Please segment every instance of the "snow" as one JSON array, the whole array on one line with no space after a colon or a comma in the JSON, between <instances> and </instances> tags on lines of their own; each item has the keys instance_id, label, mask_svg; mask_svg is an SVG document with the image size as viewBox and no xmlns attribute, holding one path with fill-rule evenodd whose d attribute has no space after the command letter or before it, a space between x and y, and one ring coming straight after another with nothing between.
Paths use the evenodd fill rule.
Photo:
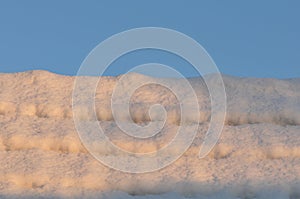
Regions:
<instances>
[{"instance_id":1,"label":"snow","mask_svg":"<svg viewBox=\"0 0 300 199\"><path fill-rule=\"evenodd\" d=\"M0 198L37 198L41 197L74 198L203 198L268 198L296 199L300 196L300 79L279 80L273 79L239 78L223 75L227 97L227 114L224 128L218 143L207 157L199 160L197 156L209 124L210 114L210 101L206 86L201 78L188 79L196 92L201 113L199 117L191 116L185 125L193 126L198 120L200 124L197 135L192 145L181 158L169 166L153 173L135 174L125 173L108 168L93 158L82 144L75 129L72 108L72 94L75 77L58 75L45 71L30 71L21 73L7 74L0 74ZM124 135L113 118L110 106L111 95L119 77L102 77L96 90L95 103L97 118L113 143L124 149L135 152L147 152L159 149L170 141L181 124L178 101L171 91L159 85L149 85L139 88L131 98L130 110L133 121L138 124L144 125L151 120L160 121L162 115L148 115L149 107L154 104L160 104L165 107L169 118L160 135L154 137L147 142ZM90 111L83 105L76 107L82 121L90 120ZM128 75L132 82L149 77L135 73ZM87 86L96 81L97 77L85 77ZM180 87L180 80L169 79L172 85ZM120 117L124 123L130 122L130 118ZM112 151L107 156L115 157L119 155ZM95 143L101 153L102 143ZM121 109L117 114L124 114ZM128 85L123 85L125 90Z\"/></svg>"}]
</instances>

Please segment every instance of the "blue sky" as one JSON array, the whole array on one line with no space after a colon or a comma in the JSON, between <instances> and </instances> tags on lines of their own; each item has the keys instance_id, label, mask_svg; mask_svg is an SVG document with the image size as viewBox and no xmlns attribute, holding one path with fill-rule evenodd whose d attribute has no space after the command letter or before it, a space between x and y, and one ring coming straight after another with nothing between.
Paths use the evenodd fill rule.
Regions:
<instances>
[{"instance_id":1,"label":"blue sky","mask_svg":"<svg viewBox=\"0 0 300 199\"><path fill-rule=\"evenodd\" d=\"M124 1L89 1L53 0L49 1L31 0L22 1L2 0L0 4L0 72L14 72L38 69L43 69L62 74L75 75L81 63L90 51L99 43L114 34L132 28L154 26L169 28L179 31L195 39L205 48L214 60L222 73L237 76L284 78L300 77L300 11L300 3L296 0L285 0L279 1L273 0L233 1L199 0L184 1L166 0L136 1L132 0ZM171 65L180 70L185 76L194 76L194 70L182 60L163 53L147 51L149 52L139 52L120 58L110 69L106 74L111 75L118 75L134 65L150 62L160 62Z\"/></svg>"}]
</instances>

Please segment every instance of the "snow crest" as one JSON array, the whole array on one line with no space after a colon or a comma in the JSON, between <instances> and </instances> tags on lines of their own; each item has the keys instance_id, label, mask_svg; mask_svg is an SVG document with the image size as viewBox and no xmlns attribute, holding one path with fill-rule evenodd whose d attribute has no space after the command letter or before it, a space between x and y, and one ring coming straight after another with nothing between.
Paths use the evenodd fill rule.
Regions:
<instances>
[{"instance_id":1,"label":"snow crest","mask_svg":"<svg viewBox=\"0 0 300 199\"><path fill-rule=\"evenodd\" d=\"M283 80L273 79L238 78L227 76L223 76L227 97L227 115L225 123L228 125L236 125L260 123L269 123L281 125L300 125L300 85L298 79ZM11 74L4 74L0 75L0 115L5 115L17 117L30 116L41 118L71 119L73 115L72 106L72 94L75 77L63 76L54 74L44 71L31 71L31 72ZM169 90L159 85L146 85L136 90L131 99L130 106L131 119L135 122L149 122L150 118L148 113L150 106L154 104L160 104L164 106L168 114L168 123L177 124L180 122L180 105L174 94ZM95 94L95 110L98 121L113 121L111 106L111 96L119 77L102 77L99 82ZM199 101L200 113L200 118L191 115L189 123L198 122L202 123L210 121L210 100L205 83L201 78L193 78L189 80L194 89ZM90 112L85 105L76 107L80 113L82 120L89 120L89 116ZM137 74L129 74L132 82L149 77ZM170 79L171 84L180 88L180 80L176 79ZM118 110L116 114L125 115L123 110ZM96 77L89 77L87 80L95 81ZM150 119L155 121L161 118L158 116ZM89 86L89 81L87 81L85 86ZM130 119L123 117L126 122ZM212 77L210 81L215 81ZM130 85L124 85L125 88Z\"/></svg>"}]
</instances>

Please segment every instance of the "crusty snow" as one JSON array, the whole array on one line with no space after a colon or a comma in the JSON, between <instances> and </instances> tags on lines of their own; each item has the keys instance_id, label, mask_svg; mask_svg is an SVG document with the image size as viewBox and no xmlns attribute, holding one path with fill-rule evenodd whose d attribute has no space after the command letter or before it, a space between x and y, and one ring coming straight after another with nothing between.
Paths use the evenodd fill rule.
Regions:
<instances>
[{"instance_id":1,"label":"crusty snow","mask_svg":"<svg viewBox=\"0 0 300 199\"><path fill-rule=\"evenodd\" d=\"M210 114L210 99L203 79L197 78L188 79L197 93L201 114L199 118L191 117L190 125L199 120L200 124L197 135L192 145L181 158L169 166L153 173L137 174L125 173L108 168L93 158L81 143L74 124L72 109L72 95L75 77L58 75L45 71L31 71L22 73L0 74L0 193L0 198L37 198L41 197L52 198L81 197L96 198L207 198L257 198L300 199L300 79L279 80L273 79L240 78L223 76L227 97L227 114L224 128L218 143L207 157L200 160L197 156L209 124ZM113 119L110 106L111 93L120 77L102 77L98 85L95 96L95 106L98 120L107 131L111 140L120 147L135 152L146 152L159 149L170 140L178 128L180 117L178 113L179 105L176 98L169 89L156 85L150 85L139 88L131 98L131 113L133 121L141 125L149 123L148 107L154 104L163 104L168 112L167 122L160 135L148 141L132 139L124 136ZM89 120L89 111L83 107L77 107L82 120ZM128 76L133 81L150 77L133 73ZM180 86L180 80L169 79L176 86ZM97 77L86 77L87 87L90 81ZM112 150L109 156L116 156ZM123 122L128 122L125 117Z\"/></svg>"}]
</instances>

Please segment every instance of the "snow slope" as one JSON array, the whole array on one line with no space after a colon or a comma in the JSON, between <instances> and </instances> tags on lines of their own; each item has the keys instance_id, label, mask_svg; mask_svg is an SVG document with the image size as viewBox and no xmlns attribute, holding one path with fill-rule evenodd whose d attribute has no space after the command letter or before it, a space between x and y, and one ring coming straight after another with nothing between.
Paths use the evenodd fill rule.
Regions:
<instances>
[{"instance_id":1,"label":"snow slope","mask_svg":"<svg viewBox=\"0 0 300 199\"><path fill-rule=\"evenodd\" d=\"M223 76L227 95L227 113L225 125L219 141L211 153L203 159L197 158L210 118L210 101L206 86L201 78L188 79L197 93L201 114L199 118L192 117L189 125L193 125L196 120L200 122L197 136L188 151L175 163L154 173L136 174L123 173L106 167L94 159L80 142L72 117L72 94L75 77L57 75L46 71L31 71L22 73L8 74L0 74L0 198L39 197L54 197L63 198L67 197L114 198L281 198L296 199L300 197L300 79L287 80L243 78ZM112 142L125 149L135 152L146 152L159 149L170 140L178 128L180 118L178 101L171 91L161 86L155 85L144 86L138 89L131 98L131 113L133 121L141 125L149 122L148 107L157 103L165 106L169 117L160 135L148 141L132 139L122 133L113 119L110 104L111 95L119 77L102 77L95 94L97 118L101 124L107 131ZM89 112L83 107L77 107L82 120L89 120ZM133 73L128 75L132 82L149 77ZM180 86L180 80L170 79L169 81L176 86ZM95 77L87 77L86 85L94 81ZM115 156L113 151L108 155ZM123 114L121 109L117 114ZM129 121L124 117L124 123Z\"/></svg>"}]
</instances>

